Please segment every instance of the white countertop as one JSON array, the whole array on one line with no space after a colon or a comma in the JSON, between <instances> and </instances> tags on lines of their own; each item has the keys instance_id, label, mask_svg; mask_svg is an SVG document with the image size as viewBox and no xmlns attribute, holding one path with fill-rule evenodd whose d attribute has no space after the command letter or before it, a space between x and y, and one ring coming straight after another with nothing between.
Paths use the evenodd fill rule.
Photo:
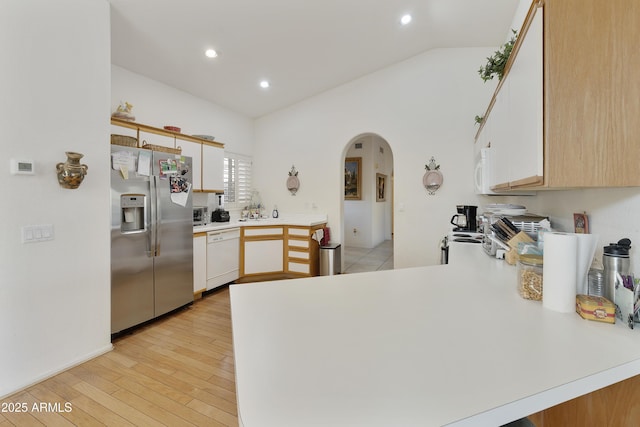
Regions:
<instances>
[{"instance_id":1,"label":"white countertop","mask_svg":"<svg viewBox=\"0 0 640 427\"><path fill-rule=\"evenodd\" d=\"M478 245L452 245L449 265L414 268L238 285L230 287L239 421L244 426L436 426L443 425L495 427L640 373L640 333L619 322L614 325L584 320L574 313L558 313L544 309L541 303L522 299L516 290L516 268L486 256Z\"/></svg>"},{"instance_id":2,"label":"white countertop","mask_svg":"<svg viewBox=\"0 0 640 427\"><path fill-rule=\"evenodd\" d=\"M276 225L301 226L311 227L322 224L327 222L327 216L322 214L289 214L278 218L252 219L244 221L236 220L225 222L220 222L212 223L202 226L193 226L193 232L197 233L222 230L230 228L241 227L250 227Z\"/></svg>"}]
</instances>

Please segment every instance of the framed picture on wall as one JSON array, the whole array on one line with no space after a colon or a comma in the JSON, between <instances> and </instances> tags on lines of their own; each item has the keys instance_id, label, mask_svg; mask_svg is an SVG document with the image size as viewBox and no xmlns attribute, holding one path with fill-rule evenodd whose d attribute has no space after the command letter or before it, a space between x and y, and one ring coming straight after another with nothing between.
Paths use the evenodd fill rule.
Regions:
<instances>
[{"instance_id":1,"label":"framed picture on wall","mask_svg":"<svg viewBox=\"0 0 640 427\"><path fill-rule=\"evenodd\" d=\"M349 157L345 159L344 178L345 200L361 200L362 196L361 191L362 182L361 173L361 157Z\"/></svg>"},{"instance_id":2,"label":"framed picture on wall","mask_svg":"<svg viewBox=\"0 0 640 427\"><path fill-rule=\"evenodd\" d=\"M574 213L574 232L578 234L589 234L589 227L588 218L586 213Z\"/></svg>"},{"instance_id":3,"label":"framed picture on wall","mask_svg":"<svg viewBox=\"0 0 640 427\"><path fill-rule=\"evenodd\" d=\"M376 175L376 201L378 202L382 202L386 201L386 185L387 175L378 173Z\"/></svg>"}]
</instances>

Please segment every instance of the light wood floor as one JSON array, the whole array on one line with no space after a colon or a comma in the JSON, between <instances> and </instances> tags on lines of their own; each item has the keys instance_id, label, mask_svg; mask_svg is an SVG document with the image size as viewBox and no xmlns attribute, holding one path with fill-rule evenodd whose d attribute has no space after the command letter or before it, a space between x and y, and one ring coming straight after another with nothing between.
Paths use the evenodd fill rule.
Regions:
<instances>
[{"instance_id":1,"label":"light wood floor","mask_svg":"<svg viewBox=\"0 0 640 427\"><path fill-rule=\"evenodd\" d=\"M0 412L0 426L30 426L34 425L57 426L92 426L103 425L126 426L238 426L237 417L229 297L228 287L197 300L191 307L138 329L114 341L114 350L0 401L4 406L13 403L28 403L28 413ZM33 412L32 404L42 402L54 405L58 402L60 410L52 412ZM65 413L65 403L70 404L70 411Z\"/></svg>"}]
</instances>

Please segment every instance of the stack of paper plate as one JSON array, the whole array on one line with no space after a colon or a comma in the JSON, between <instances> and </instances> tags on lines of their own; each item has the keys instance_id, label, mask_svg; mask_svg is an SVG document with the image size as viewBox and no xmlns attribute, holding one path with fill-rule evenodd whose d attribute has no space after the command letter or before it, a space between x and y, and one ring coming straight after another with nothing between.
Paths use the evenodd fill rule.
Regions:
<instances>
[{"instance_id":1,"label":"stack of paper plate","mask_svg":"<svg viewBox=\"0 0 640 427\"><path fill-rule=\"evenodd\" d=\"M506 215L521 215L526 214L527 210L525 206L512 204L490 204L485 206L485 211L497 214Z\"/></svg>"},{"instance_id":2,"label":"stack of paper plate","mask_svg":"<svg viewBox=\"0 0 640 427\"><path fill-rule=\"evenodd\" d=\"M214 141L215 137L210 135L192 135L192 136L203 139L211 141Z\"/></svg>"}]
</instances>

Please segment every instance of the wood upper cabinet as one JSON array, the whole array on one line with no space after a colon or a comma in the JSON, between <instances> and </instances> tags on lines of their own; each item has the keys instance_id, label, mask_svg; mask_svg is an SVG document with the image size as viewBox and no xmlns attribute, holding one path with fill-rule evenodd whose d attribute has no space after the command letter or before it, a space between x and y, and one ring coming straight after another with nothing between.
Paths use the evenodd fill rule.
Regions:
<instances>
[{"instance_id":1,"label":"wood upper cabinet","mask_svg":"<svg viewBox=\"0 0 640 427\"><path fill-rule=\"evenodd\" d=\"M640 186L640 175L637 171L640 159L640 80L637 76L640 69L640 50L636 47L640 36L640 3L636 0L534 0L508 64L505 75L496 92L507 91L508 121L492 119L492 134L498 126L508 136L494 147L507 150L497 157L508 157L513 165L508 172L496 170L496 189L530 188L535 189L558 188ZM490 108L485 116L494 115Z\"/></svg>"},{"instance_id":2,"label":"wood upper cabinet","mask_svg":"<svg viewBox=\"0 0 640 427\"><path fill-rule=\"evenodd\" d=\"M640 157L640 56L638 45L640 38L640 3L636 0L546 0L544 4L545 94L545 185L552 187L640 186L640 175L638 168Z\"/></svg>"}]
</instances>

